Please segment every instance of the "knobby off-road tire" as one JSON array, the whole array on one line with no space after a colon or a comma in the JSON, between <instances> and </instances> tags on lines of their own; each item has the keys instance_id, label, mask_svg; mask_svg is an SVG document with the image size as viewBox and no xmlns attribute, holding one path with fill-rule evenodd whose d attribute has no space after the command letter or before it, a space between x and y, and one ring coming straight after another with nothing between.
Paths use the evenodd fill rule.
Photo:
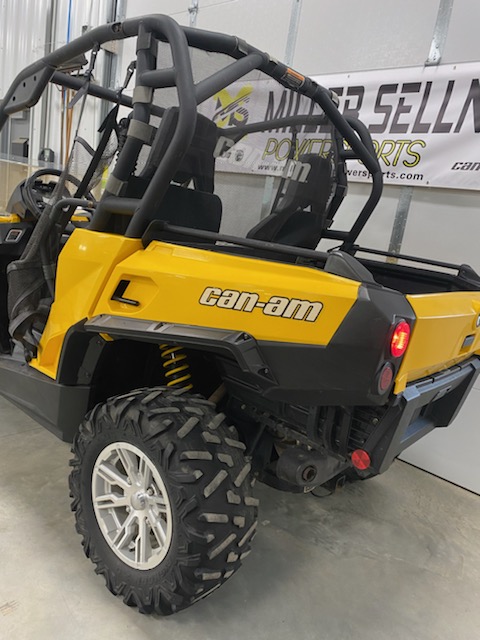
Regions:
<instances>
[{"instance_id":1,"label":"knobby off-road tire","mask_svg":"<svg viewBox=\"0 0 480 640\"><path fill-rule=\"evenodd\" d=\"M105 577L107 587L113 594L122 596L126 605L137 606L142 613L170 614L189 606L221 585L240 567L242 559L247 555L256 530L258 501L252 496L250 465L243 455L244 445L239 441L234 427L227 427L223 414L215 414L213 404L197 396L155 388L138 390L109 400L93 409L82 425L74 442L70 487L77 532L81 535L85 553L96 566L96 572ZM139 492L132 496L131 477ZM109 495L99 496L105 486ZM134 482L143 475L147 482ZM153 515L157 515L157 523L152 523Z\"/></svg>"}]
</instances>

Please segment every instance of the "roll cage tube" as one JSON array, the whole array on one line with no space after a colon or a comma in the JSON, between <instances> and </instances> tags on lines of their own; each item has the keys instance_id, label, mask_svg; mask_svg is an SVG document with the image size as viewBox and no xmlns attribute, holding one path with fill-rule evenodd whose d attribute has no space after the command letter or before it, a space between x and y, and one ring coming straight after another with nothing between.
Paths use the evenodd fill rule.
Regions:
<instances>
[{"instance_id":1,"label":"roll cage tube","mask_svg":"<svg viewBox=\"0 0 480 640\"><path fill-rule=\"evenodd\" d=\"M344 249L350 250L377 203L382 191L382 173L367 130L363 125L342 115L335 104L332 92L307 77L302 76L236 37L180 26L170 17L162 15L151 15L108 24L95 28L32 64L18 74L0 105L0 132L9 115L35 105L49 82L77 89L80 81L58 71L58 67L99 45L111 41L149 34L171 46L173 69L155 70L150 65L155 56L151 51L142 53L137 46L137 86L156 88L176 85L179 103L179 114L173 138L142 199L138 200L126 236L141 238L149 221L149 212L156 208L190 143L194 133L197 106L220 89L254 69L258 69L288 88L306 96L318 104L334 126L350 145L351 151L345 152L343 159L356 158L362 161L372 176L372 191L356 222L350 231L325 230L324 237L342 240ZM237 61L196 84L193 82L188 46L212 52L226 54ZM119 97L117 92L90 84L87 88L89 95L134 107L134 117L147 123L151 113L160 115L165 111L160 107L145 103L140 105L127 97ZM104 227L109 197L107 192L98 207L90 228L100 230ZM121 153L115 169L126 171L128 160L125 153ZM119 164L122 154L126 160ZM138 64L143 55L143 64Z\"/></svg>"}]
</instances>

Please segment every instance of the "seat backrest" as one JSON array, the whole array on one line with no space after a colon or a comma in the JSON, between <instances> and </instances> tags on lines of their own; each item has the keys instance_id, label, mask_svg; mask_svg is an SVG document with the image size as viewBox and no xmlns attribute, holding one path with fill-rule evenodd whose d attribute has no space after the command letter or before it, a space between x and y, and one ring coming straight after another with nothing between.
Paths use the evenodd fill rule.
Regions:
<instances>
[{"instance_id":1,"label":"seat backrest","mask_svg":"<svg viewBox=\"0 0 480 640\"><path fill-rule=\"evenodd\" d=\"M173 179L173 183L184 184L192 181L195 189L212 194L214 190L214 173L215 163L214 152L218 137L216 125L209 119L198 113L195 131L192 141ZM144 181L145 188L155 172L166 150L170 143L177 124L178 116L178 107L171 107L166 109L152 143L151 149L143 169L137 179Z\"/></svg>"},{"instance_id":2,"label":"seat backrest","mask_svg":"<svg viewBox=\"0 0 480 640\"><path fill-rule=\"evenodd\" d=\"M286 192L272 213L292 213L299 210L305 210L308 206L312 212L320 215L324 213L333 190L332 164L329 158L313 154L304 154L299 157L300 168L299 173L299 179L292 179L288 180ZM306 178L302 181L302 175L305 170L309 171Z\"/></svg>"},{"instance_id":3,"label":"seat backrest","mask_svg":"<svg viewBox=\"0 0 480 640\"><path fill-rule=\"evenodd\" d=\"M285 193L278 204L266 218L262 220L248 232L247 237L255 239L313 249L317 246L328 218L328 206L334 194L335 184L331 158L312 154L299 155L298 165L298 179L289 178Z\"/></svg>"},{"instance_id":4,"label":"seat backrest","mask_svg":"<svg viewBox=\"0 0 480 640\"><path fill-rule=\"evenodd\" d=\"M201 114L197 114L196 129L190 146L183 158L162 200L151 213L152 229L148 228L144 235L144 244L152 241L152 230L155 226L154 221L168 222L173 225L188 227L215 232L219 231L222 214L222 204L220 198L214 194L214 177L215 161L214 152L217 142L217 127L213 122ZM142 198L170 143L178 122L178 107L170 107L165 110L160 124L155 134L146 162L138 175L132 175L129 179L126 196L138 199ZM157 239L172 239L172 235L158 229L162 225L157 225ZM174 239L188 242L190 238L182 235Z\"/></svg>"},{"instance_id":5,"label":"seat backrest","mask_svg":"<svg viewBox=\"0 0 480 640\"><path fill-rule=\"evenodd\" d=\"M161 224L154 224L158 222L168 222L174 225L218 233L220 228L222 213L222 204L220 199L217 195L175 185L170 185L161 204L154 214L152 222L147 229L142 239L145 247L153 240L174 241L186 242L195 241L195 238L183 234L177 235L164 231Z\"/></svg>"}]
</instances>

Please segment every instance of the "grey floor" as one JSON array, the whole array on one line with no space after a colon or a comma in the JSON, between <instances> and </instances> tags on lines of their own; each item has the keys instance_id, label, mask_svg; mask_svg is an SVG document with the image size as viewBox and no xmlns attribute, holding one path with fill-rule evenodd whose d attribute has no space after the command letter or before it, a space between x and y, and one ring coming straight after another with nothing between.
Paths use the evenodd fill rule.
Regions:
<instances>
[{"instance_id":1,"label":"grey floor","mask_svg":"<svg viewBox=\"0 0 480 640\"><path fill-rule=\"evenodd\" d=\"M282 494L257 484L257 494L261 501L260 525L253 551L238 574L212 596L188 610L166 619L142 616L109 593L83 554L70 511L67 484L69 448L0 398L0 640L75 640L210 639L247 640L275 639L396 640L479 640L480 630L480 498L399 461L385 475L347 488L329 499Z\"/></svg>"}]
</instances>

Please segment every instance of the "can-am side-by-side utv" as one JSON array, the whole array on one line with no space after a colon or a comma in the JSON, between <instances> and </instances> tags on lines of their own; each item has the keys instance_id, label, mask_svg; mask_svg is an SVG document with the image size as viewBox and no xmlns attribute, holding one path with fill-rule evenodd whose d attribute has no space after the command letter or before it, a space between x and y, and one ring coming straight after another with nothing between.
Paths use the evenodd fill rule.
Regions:
<instances>
[{"instance_id":1,"label":"can-am side-by-side utv","mask_svg":"<svg viewBox=\"0 0 480 640\"><path fill-rule=\"evenodd\" d=\"M50 82L76 92L77 111L85 112L85 102L97 99L110 106L96 141L85 141L80 124L64 169L40 169L18 185L0 221L0 393L65 441L74 441L70 486L73 510L85 550L112 592L146 613L171 614L206 596L236 572L249 550L256 531L258 502L251 492L254 478L280 489L295 492L320 491L384 472L401 451L434 428L450 425L477 377L480 361L480 279L470 267L409 258L389 263L387 253L358 247L357 240L382 194L382 175L368 130L360 121L340 113L336 94L235 37L178 26L170 17L153 15L95 28L21 71L0 105L0 127L15 113L35 106ZM136 37L136 53L123 87L113 91L95 82L94 61L103 43ZM370 195L351 225L340 225L339 209L347 189L345 164L359 158L372 176ZM95 187L114 158L101 197ZM333 240L337 246L324 252L319 246Z\"/></svg>"}]
</instances>

